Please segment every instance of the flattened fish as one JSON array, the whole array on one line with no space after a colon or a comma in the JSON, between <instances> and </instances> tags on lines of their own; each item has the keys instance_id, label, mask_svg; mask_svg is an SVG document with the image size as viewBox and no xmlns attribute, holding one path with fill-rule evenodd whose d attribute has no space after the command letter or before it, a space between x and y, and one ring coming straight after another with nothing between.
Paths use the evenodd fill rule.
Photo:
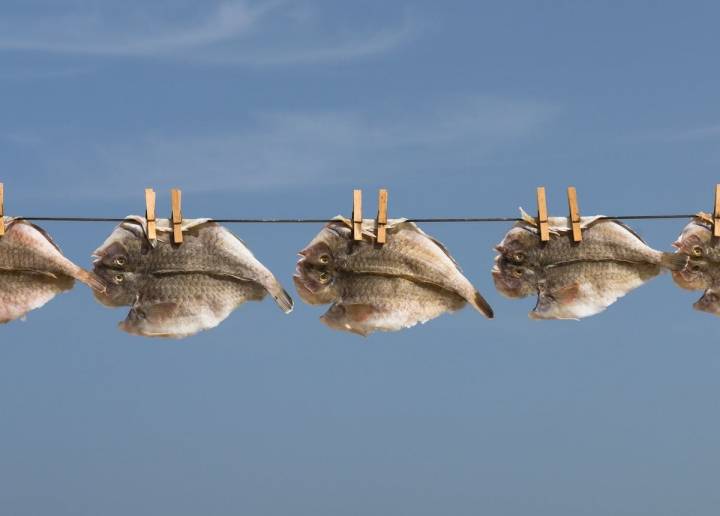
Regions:
<instances>
[{"instance_id":1,"label":"flattened fish","mask_svg":"<svg viewBox=\"0 0 720 516\"><path fill-rule=\"evenodd\" d=\"M0 240L0 323L5 323L23 317L30 311L44 305L59 293L69 290L74 286L74 280L77 279L100 291L105 289L103 282L93 274L79 267L63 256L60 250L47 233L39 227L21 219L5 218L6 232Z\"/></svg>"},{"instance_id":2,"label":"flattened fish","mask_svg":"<svg viewBox=\"0 0 720 516\"><path fill-rule=\"evenodd\" d=\"M117 227L100 248L94 252L96 270L102 268L135 273L156 275L179 273L201 273L225 276L239 280L256 282L268 291L282 310L287 313L292 312L293 302L289 295L269 270L258 261L242 241L222 226L208 219L187 219L183 221L183 245L177 246L172 243L170 222L166 219L157 219L157 242L153 247L147 237L147 223L143 217L130 216Z\"/></svg>"},{"instance_id":3,"label":"flattened fish","mask_svg":"<svg viewBox=\"0 0 720 516\"><path fill-rule=\"evenodd\" d=\"M530 264L537 267L551 266L580 261L601 261L608 260L633 263L648 263L660 265L671 270L681 270L687 260L672 253L658 251L648 246L636 232L626 225L616 220L606 219L602 216L582 217L581 224L583 238L581 243L575 243L571 237L571 229L566 217L550 217L549 221L551 240L545 244L540 245L536 224L534 219L521 210L523 221L516 224L506 235L496 249L503 257L517 264Z\"/></svg>"},{"instance_id":4,"label":"flattened fish","mask_svg":"<svg viewBox=\"0 0 720 516\"><path fill-rule=\"evenodd\" d=\"M459 310L465 306L466 300L456 294L431 285L419 284L403 278L386 278L367 274L364 278L354 277L356 285L350 285L340 302L335 302L320 319L331 328L352 332L365 336L375 331L396 331L414 326L419 323L424 323L441 315Z\"/></svg>"},{"instance_id":5,"label":"flattened fish","mask_svg":"<svg viewBox=\"0 0 720 516\"><path fill-rule=\"evenodd\" d=\"M323 270L332 275L336 272L374 275L407 279L417 283L432 285L460 296L488 318L493 318L492 308L462 273L459 267L446 248L439 242L426 234L415 224L402 219L389 220L387 228L387 243L381 246L376 245L373 232L374 220L363 220L363 241L353 241L351 234L351 224L348 219L338 216L321 231L300 254L300 263Z\"/></svg>"},{"instance_id":6,"label":"flattened fish","mask_svg":"<svg viewBox=\"0 0 720 516\"><path fill-rule=\"evenodd\" d=\"M578 319L597 314L621 297L659 274L666 268L677 270L683 268L688 258L651 249L638 235L625 225L599 217L588 217L583 220L583 241L575 244L570 240L567 218L551 218L551 240L541 244L532 219L517 223L496 248L501 253L496 258L492 273L496 287L505 297L516 298L538 295L537 305L529 316L536 319Z\"/></svg>"},{"instance_id":7,"label":"flattened fish","mask_svg":"<svg viewBox=\"0 0 720 516\"><path fill-rule=\"evenodd\" d=\"M457 311L465 306L466 300L456 294L433 285L418 283L403 278L366 274L338 273L332 278L325 272L306 266L299 266L294 279L298 292L302 299L311 304L324 304L334 302L327 312L321 317L321 321L332 328L343 331L347 331L366 336L375 331L395 331L414 326L419 323L424 323L445 313ZM317 282L324 286L318 287Z\"/></svg>"},{"instance_id":8,"label":"flattened fish","mask_svg":"<svg viewBox=\"0 0 720 516\"><path fill-rule=\"evenodd\" d=\"M143 286L126 319L118 325L121 329L132 334L149 337L183 338L217 326L234 310L247 301L263 299L267 293L265 289L255 282L199 273L172 273L150 278Z\"/></svg>"}]
</instances>

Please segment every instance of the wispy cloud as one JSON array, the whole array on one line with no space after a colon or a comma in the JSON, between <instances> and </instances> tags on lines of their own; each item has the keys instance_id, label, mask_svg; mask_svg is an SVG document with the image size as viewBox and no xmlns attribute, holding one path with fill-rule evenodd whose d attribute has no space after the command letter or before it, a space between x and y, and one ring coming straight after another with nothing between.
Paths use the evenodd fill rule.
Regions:
<instances>
[{"instance_id":1,"label":"wispy cloud","mask_svg":"<svg viewBox=\"0 0 720 516\"><path fill-rule=\"evenodd\" d=\"M363 57L384 52L396 47L415 36L421 26L415 19L405 18L391 26L369 29L353 26L340 31L331 23L301 9L291 2L269 1L253 4L236 0L217 4L203 3L199 5L211 7L202 12L175 12L171 23L166 13L156 13L146 7L121 14L107 11L60 13L39 17L35 14L24 16L3 16L0 20L0 51L30 51L57 54L177 59L202 62L230 64L271 65L333 61Z\"/></svg>"},{"instance_id":2,"label":"wispy cloud","mask_svg":"<svg viewBox=\"0 0 720 516\"><path fill-rule=\"evenodd\" d=\"M518 146L539 132L552 118L557 109L545 103L478 97L471 97L442 103L411 113L381 111L373 115L359 112L302 112L258 113L237 130L201 135L149 134L119 143L63 142L53 149L44 149L46 175L50 177L59 174L75 185L73 193L97 194L100 187L103 192L130 193L138 188L138 182L155 184L159 187L171 186L168 181L198 190L236 190L253 191L313 184L315 182L343 184L355 177L366 178L431 173L450 168L476 167L498 151Z\"/></svg>"}]
</instances>

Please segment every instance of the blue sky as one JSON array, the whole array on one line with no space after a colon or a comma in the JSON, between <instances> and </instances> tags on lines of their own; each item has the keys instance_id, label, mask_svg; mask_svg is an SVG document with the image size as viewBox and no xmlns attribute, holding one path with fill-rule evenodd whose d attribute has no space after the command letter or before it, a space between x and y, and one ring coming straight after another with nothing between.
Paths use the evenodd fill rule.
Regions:
<instances>
[{"instance_id":1,"label":"blue sky","mask_svg":"<svg viewBox=\"0 0 720 516\"><path fill-rule=\"evenodd\" d=\"M720 72L717 65L719 7L714 3L500 2L142 2L5 0L0 7L0 170L9 215L92 215L118 217L143 211L143 187L156 187L159 213L169 212L169 187L181 187L186 217L328 217L350 211L351 188L364 187L367 210L374 212L376 188L390 188L390 216L515 216L520 205L533 210L535 185L546 184L551 212L565 214L564 188L575 184L584 214L658 213L709 210L720 167ZM720 463L720 357L718 319L690 307L701 294L681 291L664 275L629 295L598 316L579 322L537 322L526 318L534 300L505 300L495 292L490 278L493 250L508 225L424 225L426 230L446 243L468 275L494 307L498 318L490 322L468 309L407 331L362 338L329 330L317 320L324 308L302 305L286 317L269 301L244 305L217 329L180 342L139 339L116 330L125 312L99 306L82 284L21 321L0 328L0 507L14 515L238 514L387 515L715 515L720 500L715 480ZM290 291L295 255L320 227L232 226ZM83 266L114 225L45 223L70 258ZM653 247L667 250L684 225L683 220L633 223Z\"/></svg>"}]
</instances>

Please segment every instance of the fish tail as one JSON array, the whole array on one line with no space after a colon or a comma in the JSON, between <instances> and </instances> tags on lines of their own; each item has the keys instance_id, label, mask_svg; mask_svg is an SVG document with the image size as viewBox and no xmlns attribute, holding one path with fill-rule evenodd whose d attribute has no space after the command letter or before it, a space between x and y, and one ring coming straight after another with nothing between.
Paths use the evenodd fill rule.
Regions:
<instances>
[{"instance_id":1,"label":"fish tail","mask_svg":"<svg viewBox=\"0 0 720 516\"><path fill-rule=\"evenodd\" d=\"M688 259L686 255L678 253L672 253L664 252L662 255L660 264L664 267L669 269L672 271L680 271L687 265Z\"/></svg>"},{"instance_id":2,"label":"fish tail","mask_svg":"<svg viewBox=\"0 0 720 516\"><path fill-rule=\"evenodd\" d=\"M474 296L472 302L476 309L486 316L487 318L492 319L494 316L494 312L492 308L486 300L482 296L479 292L475 291Z\"/></svg>"},{"instance_id":3,"label":"fish tail","mask_svg":"<svg viewBox=\"0 0 720 516\"><path fill-rule=\"evenodd\" d=\"M291 297L285 289L278 283L276 283L268 291L272 296L278 306L286 313L292 312L294 305L294 303Z\"/></svg>"},{"instance_id":4,"label":"fish tail","mask_svg":"<svg viewBox=\"0 0 720 516\"><path fill-rule=\"evenodd\" d=\"M84 283L96 291L102 293L106 291L107 287L103 280L100 277L93 273L80 268L77 272L75 276L78 280Z\"/></svg>"}]
</instances>

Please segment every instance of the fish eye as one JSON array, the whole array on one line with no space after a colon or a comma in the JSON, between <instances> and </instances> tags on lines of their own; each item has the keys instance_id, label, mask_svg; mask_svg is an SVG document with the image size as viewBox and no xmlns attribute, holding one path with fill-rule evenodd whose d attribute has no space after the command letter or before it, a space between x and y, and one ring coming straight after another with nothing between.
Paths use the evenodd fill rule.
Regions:
<instances>
[{"instance_id":1,"label":"fish eye","mask_svg":"<svg viewBox=\"0 0 720 516\"><path fill-rule=\"evenodd\" d=\"M322 254L319 259L320 263L324 264L328 264L330 260L330 257L326 254Z\"/></svg>"},{"instance_id":2,"label":"fish eye","mask_svg":"<svg viewBox=\"0 0 720 516\"><path fill-rule=\"evenodd\" d=\"M122 283L124 280L124 276L121 274L116 274L114 277L115 284L116 283Z\"/></svg>"},{"instance_id":3,"label":"fish eye","mask_svg":"<svg viewBox=\"0 0 720 516\"><path fill-rule=\"evenodd\" d=\"M124 266L127 262L126 258L123 256L117 256L114 261L116 265L120 266Z\"/></svg>"},{"instance_id":4,"label":"fish eye","mask_svg":"<svg viewBox=\"0 0 720 516\"><path fill-rule=\"evenodd\" d=\"M697 245L696 245L692 247L691 251L693 256L699 257L703 254L701 246Z\"/></svg>"},{"instance_id":5,"label":"fish eye","mask_svg":"<svg viewBox=\"0 0 720 516\"><path fill-rule=\"evenodd\" d=\"M325 283L326 283L329 281L330 275L326 272L322 272L319 274L319 278L320 282Z\"/></svg>"},{"instance_id":6,"label":"fish eye","mask_svg":"<svg viewBox=\"0 0 720 516\"><path fill-rule=\"evenodd\" d=\"M520 252L515 252L512 256L513 261L520 263L524 261L525 259L526 258L524 253Z\"/></svg>"}]
</instances>

